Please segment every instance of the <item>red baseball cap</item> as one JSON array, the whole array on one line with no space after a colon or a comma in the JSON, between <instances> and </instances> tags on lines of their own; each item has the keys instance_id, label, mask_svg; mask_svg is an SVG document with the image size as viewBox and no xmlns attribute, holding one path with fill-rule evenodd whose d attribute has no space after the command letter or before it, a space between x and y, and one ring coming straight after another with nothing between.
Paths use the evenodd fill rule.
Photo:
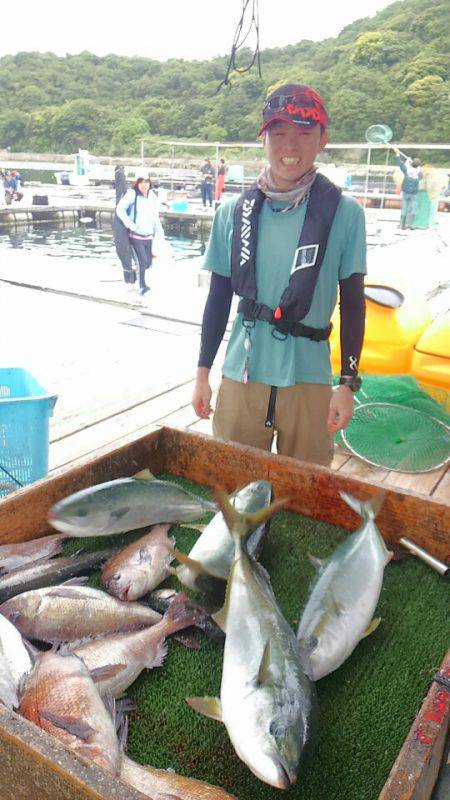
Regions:
<instances>
[{"instance_id":1,"label":"red baseball cap","mask_svg":"<svg viewBox=\"0 0 450 800\"><path fill-rule=\"evenodd\" d=\"M319 94L313 89L305 85L299 84L284 84L269 95L263 108L263 123L258 135L262 134L273 122L280 121L290 123L306 130L310 129L319 124L325 129L328 124L328 120L323 101Z\"/></svg>"}]
</instances>

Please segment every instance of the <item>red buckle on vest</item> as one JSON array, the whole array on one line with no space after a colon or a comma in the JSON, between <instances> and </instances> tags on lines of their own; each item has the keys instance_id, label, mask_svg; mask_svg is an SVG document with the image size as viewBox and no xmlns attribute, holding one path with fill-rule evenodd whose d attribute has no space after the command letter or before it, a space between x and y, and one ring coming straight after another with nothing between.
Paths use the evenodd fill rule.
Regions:
<instances>
[{"instance_id":1,"label":"red buckle on vest","mask_svg":"<svg viewBox=\"0 0 450 800\"><path fill-rule=\"evenodd\" d=\"M281 308L279 306L275 309L274 314L274 319L279 320L281 319L283 315L282 312Z\"/></svg>"}]
</instances>

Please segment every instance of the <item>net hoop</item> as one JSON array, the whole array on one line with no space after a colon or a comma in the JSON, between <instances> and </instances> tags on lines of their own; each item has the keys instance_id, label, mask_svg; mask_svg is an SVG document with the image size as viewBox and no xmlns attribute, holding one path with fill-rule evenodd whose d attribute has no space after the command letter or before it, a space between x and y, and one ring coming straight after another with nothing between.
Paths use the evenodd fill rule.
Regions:
<instances>
[{"instance_id":1,"label":"net hoop","mask_svg":"<svg viewBox=\"0 0 450 800\"><path fill-rule=\"evenodd\" d=\"M431 466L424 468L410 469L388 466L380 460L376 461L360 453L349 441L349 428L340 431L342 438L346 446L351 453L372 466L386 469L395 472L414 474L417 473L427 473L446 465L450 460L450 444L449 447L449 455L441 461ZM412 415L416 415L434 423L437 431L442 431L442 435L450 437L450 427L436 417L414 408L393 403L375 402L359 404L355 409L353 418L364 409L379 407L386 409L393 409L406 411Z\"/></svg>"}]
</instances>

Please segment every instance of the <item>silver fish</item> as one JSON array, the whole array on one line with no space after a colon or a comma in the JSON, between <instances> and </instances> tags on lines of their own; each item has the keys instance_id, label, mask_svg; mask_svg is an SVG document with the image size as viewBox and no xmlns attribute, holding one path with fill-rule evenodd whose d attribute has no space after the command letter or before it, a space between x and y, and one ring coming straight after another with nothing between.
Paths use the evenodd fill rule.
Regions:
<instances>
[{"instance_id":1,"label":"silver fish","mask_svg":"<svg viewBox=\"0 0 450 800\"><path fill-rule=\"evenodd\" d=\"M39 560L13 570L0 578L0 602L4 602L14 596L31 590L58 584L69 579L77 576L89 574L91 570L97 567L109 558L117 550L110 549L66 557Z\"/></svg>"},{"instance_id":2,"label":"silver fish","mask_svg":"<svg viewBox=\"0 0 450 800\"><path fill-rule=\"evenodd\" d=\"M166 637L175 632L195 624L203 612L191 604L186 594L180 593L172 602L164 616L157 624L138 632L118 634L104 637L74 646L69 645L63 652L71 651L81 658L89 670L101 695L109 695L119 698L145 668L151 669L162 665L167 653Z\"/></svg>"},{"instance_id":3,"label":"silver fish","mask_svg":"<svg viewBox=\"0 0 450 800\"><path fill-rule=\"evenodd\" d=\"M249 530L253 529L275 513L286 501L278 501L262 511L251 515L241 515L233 509L224 492L217 492L216 496L235 542L235 559L229 573L225 606L214 618L226 632L220 700L216 698L189 698L188 703L196 710L224 723L237 754L260 780L278 788L287 788L296 780L302 753L311 739L315 714L315 687L306 673L296 637L281 613L275 599L268 574L263 567L248 556L243 542Z\"/></svg>"},{"instance_id":4,"label":"silver fish","mask_svg":"<svg viewBox=\"0 0 450 800\"><path fill-rule=\"evenodd\" d=\"M174 538L168 538L169 525L157 525L152 528L150 532L114 555L104 566L102 576L102 582L109 593L125 601L136 600L151 591L163 581L169 574L167 567L174 558L172 550L175 543Z\"/></svg>"},{"instance_id":5,"label":"silver fish","mask_svg":"<svg viewBox=\"0 0 450 800\"><path fill-rule=\"evenodd\" d=\"M120 776L121 780L135 788L151 800L236 800L236 798L219 788L193 778L179 775L170 770L158 769L152 767L142 766L134 762L124 754L122 758Z\"/></svg>"},{"instance_id":6,"label":"silver fish","mask_svg":"<svg viewBox=\"0 0 450 800\"><path fill-rule=\"evenodd\" d=\"M26 592L7 601L0 606L0 612L12 622L25 637L52 643L68 642L90 637L101 636L122 631L129 631L153 625L161 619L161 615L148 607L137 603L124 603L102 591L84 586L64 584L58 586L39 589Z\"/></svg>"},{"instance_id":7,"label":"silver fish","mask_svg":"<svg viewBox=\"0 0 450 800\"><path fill-rule=\"evenodd\" d=\"M60 740L62 744L76 754L102 767L115 775L119 773L121 756L114 724L83 662L75 655L64 656L51 652L47 652L39 657L33 670L25 683L19 709L20 714Z\"/></svg>"},{"instance_id":8,"label":"silver fish","mask_svg":"<svg viewBox=\"0 0 450 800\"><path fill-rule=\"evenodd\" d=\"M351 654L360 640L374 631L380 622L379 618L373 619L382 586L384 568L393 555L387 548L374 521L385 497L381 494L368 502L360 501L342 491L341 496L349 506L363 518L363 525L340 545L327 561L312 559L318 569L318 577L313 587L299 624L298 639L310 653L310 662L314 680L318 680L338 668Z\"/></svg>"},{"instance_id":9,"label":"silver fish","mask_svg":"<svg viewBox=\"0 0 450 800\"><path fill-rule=\"evenodd\" d=\"M49 521L54 528L72 537L94 536L121 533L160 523L168 523L198 519L207 511L215 510L214 505L173 483L155 479L147 469L133 478L123 478L96 485L73 494L54 505L49 514Z\"/></svg>"},{"instance_id":10,"label":"silver fish","mask_svg":"<svg viewBox=\"0 0 450 800\"><path fill-rule=\"evenodd\" d=\"M32 660L19 632L4 616L0 614L0 701L4 703L8 708L15 708L19 705L18 694L19 687L24 677L32 668Z\"/></svg>"},{"instance_id":11,"label":"silver fish","mask_svg":"<svg viewBox=\"0 0 450 800\"><path fill-rule=\"evenodd\" d=\"M50 557L61 552L66 536L60 533L33 540L0 546L0 575L34 561Z\"/></svg>"},{"instance_id":12,"label":"silver fish","mask_svg":"<svg viewBox=\"0 0 450 800\"><path fill-rule=\"evenodd\" d=\"M206 527L187 556L176 550L176 557L182 563L174 572L182 584L193 590L199 590L210 596L223 595L229 570L234 557L235 546L221 511L219 511ZM270 482L260 480L249 484L232 496L235 509L242 513L252 513L268 506L271 502L272 488ZM261 551L264 538L269 530L270 520L249 535L246 545L247 553L256 559Z\"/></svg>"}]
</instances>

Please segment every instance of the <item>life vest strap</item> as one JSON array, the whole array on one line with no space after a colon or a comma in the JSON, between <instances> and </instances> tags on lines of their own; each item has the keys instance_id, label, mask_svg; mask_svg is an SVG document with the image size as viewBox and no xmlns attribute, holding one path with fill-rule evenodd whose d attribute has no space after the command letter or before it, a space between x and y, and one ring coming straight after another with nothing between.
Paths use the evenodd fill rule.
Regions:
<instances>
[{"instance_id":1,"label":"life vest strap","mask_svg":"<svg viewBox=\"0 0 450 800\"><path fill-rule=\"evenodd\" d=\"M332 329L331 321L326 328L316 328L306 325L301 322L284 319L275 319L274 312L270 307L264 304L253 300L242 298L238 305L238 312L243 314L244 321L262 320L274 326L276 330L283 334L288 335L307 338L313 341L323 341L329 339Z\"/></svg>"}]
</instances>

